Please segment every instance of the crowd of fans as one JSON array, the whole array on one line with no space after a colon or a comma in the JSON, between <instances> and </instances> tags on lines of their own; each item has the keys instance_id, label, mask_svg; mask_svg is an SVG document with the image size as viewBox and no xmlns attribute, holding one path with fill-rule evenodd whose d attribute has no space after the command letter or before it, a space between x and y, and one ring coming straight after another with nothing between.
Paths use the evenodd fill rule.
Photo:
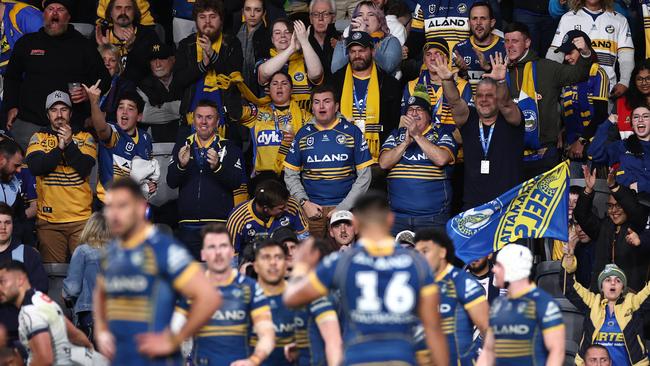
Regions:
<instances>
[{"instance_id":1,"label":"crowd of fans","mask_svg":"<svg viewBox=\"0 0 650 366\"><path fill-rule=\"evenodd\" d=\"M240 291L248 291L247 320L255 329L250 351L233 352L227 364L249 357L253 364L335 365L341 361L341 331L346 325L344 306L328 296L311 302L307 285L285 293L284 277L304 272L303 261L314 267L328 253L354 251L361 232L355 203L370 190L386 193L390 214L384 234L394 236L396 245L423 253L439 282L459 263L439 230L456 214L492 200L517 185L570 159L571 177L582 181L570 190L568 242L528 241L534 260L562 261L559 279L563 293L587 317L576 360L589 364L610 356L614 365L648 365L644 338L650 338L648 288L650 276L650 7L650 0L363 0L98 0L1 1L0 6L0 74L2 78L0 153L0 261L13 260L4 271L25 273L20 297L49 291L45 264L70 263L61 296L72 309L74 324L110 359L117 352L107 335L107 320L128 309L104 310L93 321L93 293L109 240L129 237L125 231L117 235L107 211L126 216L114 201L107 207L109 186L128 177L135 182L134 198L150 201L163 185L177 192L177 199L162 206L147 204L143 217L172 233L195 260L206 262L208 278L220 285L223 303ZM464 265L453 274L476 282L490 305L508 295L496 282L502 264L492 255ZM500 359L498 334L487 322L504 320L482 306L466 310L476 333L455 347L468 349L485 339L483 363ZM0 273L0 321L8 335L10 351L19 336L19 308L9 303ZM208 303L200 301L182 303L175 316L177 329L188 338L200 318L187 311ZM215 356L209 341L197 337L192 353L196 365ZM324 261L332 273L316 270L317 292L338 284L331 262ZM176 291L192 299L204 290L200 281ZM169 163L154 156L155 147L173 143ZM317 325L322 349L310 348L311 326ZM544 345L553 361L559 348L544 332ZM296 313L278 306L284 302L310 306ZM606 210L593 203L598 192L608 194ZM140 353L159 355L153 337ZM72 343L88 346L79 333L68 331ZM559 325L546 319L540 329L554 329ZM467 291L464 306L479 299ZM240 323L232 323L229 332L239 332ZM181 271L166 269L179 281ZM436 364L445 357L431 353ZM115 218L113 225L131 225ZM12 350L1 357L19 357ZM118 360L130 359L118 350ZM267 297L257 298L258 286ZM598 191L597 181L609 188ZM527 281L514 286L525 290Z\"/></svg>"}]
</instances>

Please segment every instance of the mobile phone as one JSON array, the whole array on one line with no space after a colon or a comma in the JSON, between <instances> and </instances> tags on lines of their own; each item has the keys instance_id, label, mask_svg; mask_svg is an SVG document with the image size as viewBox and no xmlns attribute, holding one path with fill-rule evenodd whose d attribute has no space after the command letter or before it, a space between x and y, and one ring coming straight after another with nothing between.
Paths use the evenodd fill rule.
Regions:
<instances>
[{"instance_id":1,"label":"mobile phone","mask_svg":"<svg viewBox=\"0 0 650 366\"><path fill-rule=\"evenodd\" d=\"M102 32L102 34L105 34L108 30L110 27L110 23L108 20L104 19L100 19L99 22L100 28Z\"/></svg>"}]
</instances>

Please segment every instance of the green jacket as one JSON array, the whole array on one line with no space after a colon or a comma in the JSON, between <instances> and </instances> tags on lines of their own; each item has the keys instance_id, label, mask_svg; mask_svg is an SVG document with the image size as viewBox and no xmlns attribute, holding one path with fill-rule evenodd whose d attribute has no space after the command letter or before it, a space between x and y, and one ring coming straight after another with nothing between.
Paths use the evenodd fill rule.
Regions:
<instances>
[{"instance_id":1,"label":"green jacket","mask_svg":"<svg viewBox=\"0 0 650 366\"><path fill-rule=\"evenodd\" d=\"M586 314L583 325L583 334L580 341L578 354L575 359L576 365L580 366L584 365L584 356L587 349L594 341L605 320L608 301L600 294L592 293L575 280L573 273L577 265L575 260L570 265L564 257L559 279L564 294L571 303L581 312ZM643 313L650 312L650 282L637 294L628 293L621 297L617 302L614 309L616 319L623 333L626 349L632 366L646 366L650 365L642 336L643 332Z\"/></svg>"},{"instance_id":2,"label":"green jacket","mask_svg":"<svg viewBox=\"0 0 650 366\"><path fill-rule=\"evenodd\" d=\"M512 98L518 98L523 80L524 68L529 61L537 61L537 75L535 88L537 94L539 122L539 140L542 145L549 144L556 144L560 130L561 121L559 107L559 103L562 87L588 80L591 63L591 59L580 58L576 65L561 64L551 60L540 58L532 49L522 59L508 67L508 72L510 80L509 89Z\"/></svg>"}]
</instances>

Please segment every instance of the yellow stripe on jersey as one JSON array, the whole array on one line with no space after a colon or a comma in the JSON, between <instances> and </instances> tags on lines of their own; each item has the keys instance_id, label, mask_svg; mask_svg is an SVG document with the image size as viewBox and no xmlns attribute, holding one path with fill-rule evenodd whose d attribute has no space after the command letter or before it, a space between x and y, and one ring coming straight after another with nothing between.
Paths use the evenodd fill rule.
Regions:
<instances>
[{"instance_id":1,"label":"yellow stripe on jersey","mask_svg":"<svg viewBox=\"0 0 650 366\"><path fill-rule=\"evenodd\" d=\"M430 295L439 293L439 289L437 285L435 284L431 284L421 288L420 292L420 296L425 297L423 296L428 296Z\"/></svg>"},{"instance_id":2,"label":"yellow stripe on jersey","mask_svg":"<svg viewBox=\"0 0 650 366\"><path fill-rule=\"evenodd\" d=\"M475 306L487 301L484 295L481 295L481 296L466 304L465 303L464 307L467 311Z\"/></svg>"},{"instance_id":3,"label":"yellow stripe on jersey","mask_svg":"<svg viewBox=\"0 0 650 366\"><path fill-rule=\"evenodd\" d=\"M258 308L251 311L251 317L252 319L256 319L261 316L268 315L270 320L271 310L270 306L266 305L263 306Z\"/></svg>"},{"instance_id":4,"label":"yellow stripe on jersey","mask_svg":"<svg viewBox=\"0 0 650 366\"><path fill-rule=\"evenodd\" d=\"M546 332L552 331L558 329L562 329L564 328L564 324L559 324L545 329L541 332L544 333L548 333Z\"/></svg>"},{"instance_id":5,"label":"yellow stripe on jersey","mask_svg":"<svg viewBox=\"0 0 650 366\"><path fill-rule=\"evenodd\" d=\"M315 272L311 272L308 276L308 279L310 283L318 293L322 296L326 295L328 292L328 290L322 283L318 278Z\"/></svg>"},{"instance_id":6,"label":"yellow stripe on jersey","mask_svg":"<svg viewBox=\"0 0 650 366\"><path fill-rule=\"evenodd\" d=\"M338 320L336 312L332 310L329 310L322 313L315 318L315 323L320 324L323 322L330 320Z\"/></svg>"},{"instance_id":7,"label":"yellow stripe on jersey","mask_svg":"<svg viewBox=\"0 0 650 366\"><path fill-rule=\"evenodd\" d=\"M147 297L116 297L106 299L106 315L108 320L125 321L148 322L151 320L152 314L152 305Z\"/></svg>"},{"instance_id":8,"label":"yellow stripe on jersey","mask_svg":"<svg viewBox=\"0 0 650 366\"><path fill-rule=\"evenodd\" d=\"M177 290L181 289L192 279L193 275L201 271L202 267L198 262L191 262L185 269L181 274L177 276L173 283L173 287Z\"/></svg>"}]
</instances>

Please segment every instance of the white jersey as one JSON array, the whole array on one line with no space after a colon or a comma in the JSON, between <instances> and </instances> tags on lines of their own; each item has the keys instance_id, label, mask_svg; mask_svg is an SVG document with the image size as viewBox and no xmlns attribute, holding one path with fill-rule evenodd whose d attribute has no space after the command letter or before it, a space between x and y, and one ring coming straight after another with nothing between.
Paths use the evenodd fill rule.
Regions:
<instances>
[{"instance_id":1,"label":"white jersey","mask_svg":"<svg viewBox=\"0 0 650 366\"><path fill-rule=\"evenodd\" d=\"M598 57L598 62L607 74L610 80L610 85L615 85L618 83L614 67L618 56L619 51L626 49L633 51L634 48L628 23L625 17L619 13L606 11L596 14L591 13L583 8L576 12L572 11L567 12L562 16L553 40L551 46L557 48L562 44L565 36L570 30L579 30L585 32L591 40L592 46L596 52Z\"/></svg>"},{"instance_id":2,"label":"white jersey","mask_svg":"<svg viewBox=\"0 0 650 366\"><path fill-rule=\"evenodd\" d=\"M31 364L32 354L29 348L29 342L32 337L43 332L49 332L52 343L52 351L54 358L53 364L57 365L73 365L70 355L72 346L68 339L64 315L59 305L43 293L32 289L26 292L19 314L19 337L22 344L28 351L28 360L27 365Z\"/></svg>"}]
</instances>

